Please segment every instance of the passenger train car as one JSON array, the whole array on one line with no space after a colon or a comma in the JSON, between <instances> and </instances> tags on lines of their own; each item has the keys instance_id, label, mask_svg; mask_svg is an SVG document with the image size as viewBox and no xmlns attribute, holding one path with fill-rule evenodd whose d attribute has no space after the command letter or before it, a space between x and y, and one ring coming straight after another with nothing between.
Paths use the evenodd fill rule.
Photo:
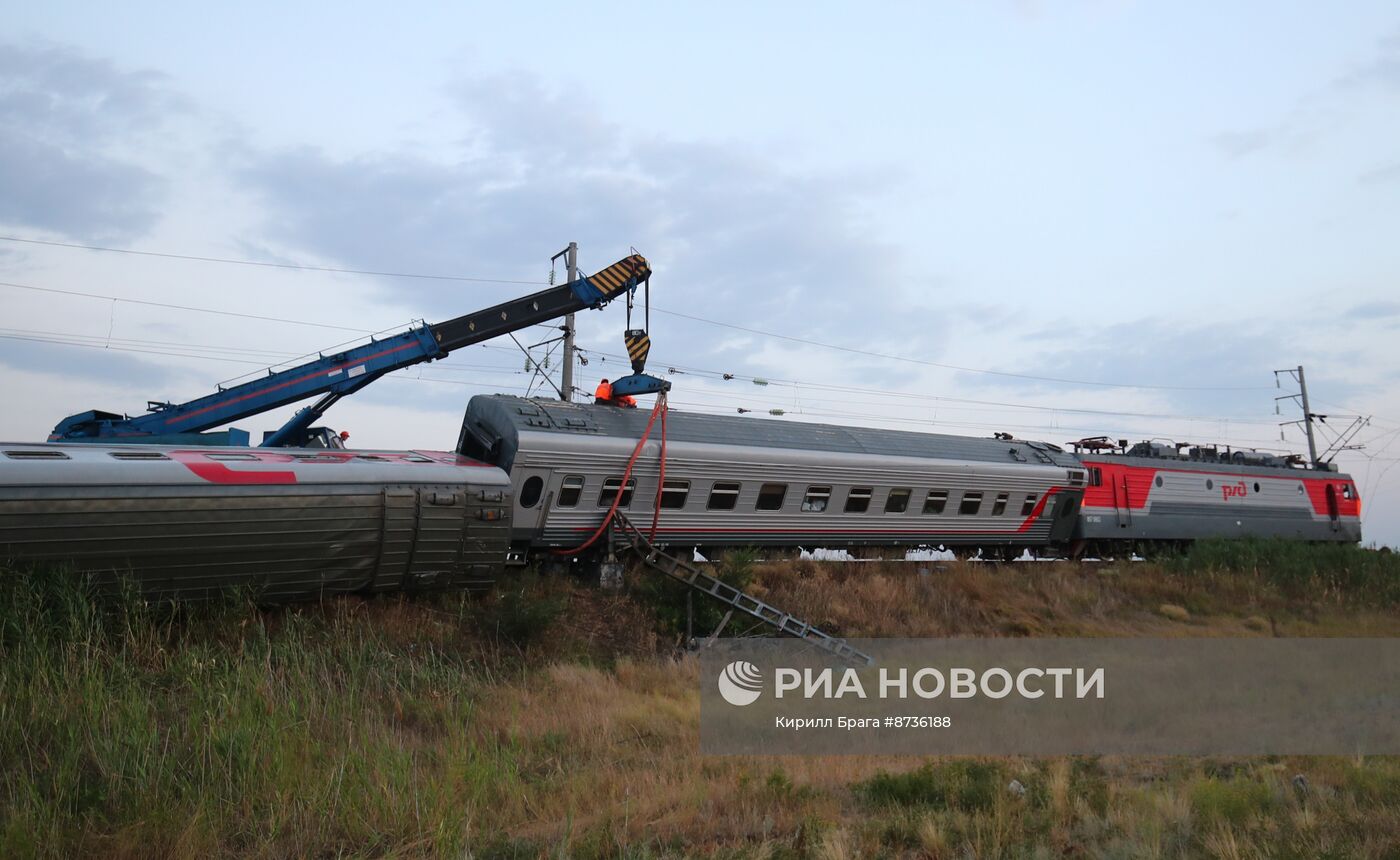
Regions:
<instances>
[{"instance_id":1,"label":"passenger train car","mask_svg":"<svg viewBox=\"0 0 1400 860\"><path fill-rule=\"evenodd\" d=\"M492 582L508 549L510 492L507 475L494 467L453 454L427 451L354 451L82 444L0 444L0 562L51 563L62 568L100 573L106 581L118 574L130 575L146 595L156 597L203 597L230 587L246 587L268 601L303 598L328 593L471 587Z\"/></svg>"},{"instance_id":2,"label":"passenger train car","mask_svg":"<svg viewBox=\"0 0 1400 860\"><path fill-rule=\"evenodd\" d=\"M1361 540L1361 501L1351 477L1333 470L1297 467L1282 458L1251 452L1222 453L1214 449L1192 448L1183 453L1179 447L1143 441L1120 453L1087 453L1080 456L1089 477L1075 538L1086 552L1099 555L1126 544L1177 543L1211 537L1273 537L1314 541L1355 542Z\"/></svg>"},{"instance_id":3,"label":"passenger train car","mask_svg":"<svg viewBox=\"0 0 1400 860\"><path fill-rule=\"evenodd\" d=\"M466 411L456 452L191 447L91 444L0 444L0 563L39 563L98 574L103 582L129 574L147 596L202 597L232 587L249 587L267 602L332 593L474 587L492 582L509 561L579 548L596 532L614 501L643 530L652 526L663 442L658 421L624 487L623 474L650 418L648 411L494 395L473 397ZM981 556L1115 554L1210 537L1260 536L1353 543L1360 539L1360 500L1350 476L1325 468L1305 468L1256 452L1188 451L1151 442L1106 452L1072 453L1050 444L673 412L667 414L666 455L656 541L677 548L931 546Z\"/></svg>"},{"instance_id":4,"label":"passenger train car","mask_svg":"<svg viewBox=\"0 0 1400 860\"><path fill-rule=\"evenodd\" d=\"M1018 554L1024 549L1069 542L1087 475L1076 457L1048 444L673 412L668 415L665 476L656 542L685 547L923 545L982 551L986 555ZM460 454L494 463L510 473L514 494L511 539L517 550L564 549L578 546L592 534L620 491L619 509L640 525L650 526L657 493L661 445L659 429L651 434L625 487L624 470L650 418L648 411L495 395L474 397L467 408L458 448Z\"/></svg>"},{"instance_id":5,"label":"passenger train car","mask_svg":"<svg viewBox=\"0 0 1400 860\"><path fill-rule=\"evenodd\" d=\"M678 546L939 546L995 558L1029 549L1046 556L1109 555L1166 548L1209 537L1274 537L1312 541L1359 542L1360 500L1351 477L1328 468L1306 468L1269 454L1190 449L1145 442L1117 453L1070 453L1050 444L671 412L669 416L667 463L657 541ZM465 416L457 451L510 471L515 496L511 541L517 551L576 547L592 533L621 488L620 509L641 525L651 525L661 442L654 431L626 488L620 486L625 466L650 417L643 411L496 395L473 397Z\"/></svg>"}]
</instances>

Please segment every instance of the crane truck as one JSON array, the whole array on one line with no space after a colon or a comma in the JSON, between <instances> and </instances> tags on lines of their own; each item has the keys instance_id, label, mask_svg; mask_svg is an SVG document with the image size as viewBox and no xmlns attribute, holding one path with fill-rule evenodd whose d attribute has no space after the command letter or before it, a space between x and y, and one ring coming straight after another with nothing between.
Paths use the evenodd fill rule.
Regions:
<instances>
[{"instance_id":1,"label":"crane truck","mask_svg":"<svg viewBox=\"0 0 1400 860\"><path fill-rule=\"evenodd\" d=\"M420 325L402 333L329 354L286 369L269 371L267 375L182 403L148 401L146 413L134 416L91 409L58 422L47 441L158 444L249 445L249 433L235 428L211 433L217 427L312 397L318 398L261 441L262 448L336 444L334 432L312 426L333 404L391 372L444 357L455 350L586 309L598 309L625 294L630 312L637 287L649 284L651 269L644 256L634 253L595 273L440 323ZM611 383L616 396L653 394L669 390L670 382L643 373L648 341L645 331L628 329L626 340L635 373Z\"/></svg>"}]
</instances>

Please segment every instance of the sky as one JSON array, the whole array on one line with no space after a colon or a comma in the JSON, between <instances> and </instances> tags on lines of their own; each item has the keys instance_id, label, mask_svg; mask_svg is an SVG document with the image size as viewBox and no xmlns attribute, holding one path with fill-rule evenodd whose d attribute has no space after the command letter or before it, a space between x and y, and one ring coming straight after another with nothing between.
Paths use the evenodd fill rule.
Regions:
<instances>
[{"instance_id":1,"label":"sky","mask_svg":"<svg viewBox=\"0 0 1400 860\"><path fill-rule=\"evenodd\" d=\"M0 51L0 439L41 440L61 417L92 408L139 414L148 400L187 400L266 366L425 320L438 322L545 286L555 252L577 240L584 271L598 270L636 249L652 261L651 370L672 379L674 408L803 420L980 435L999 430L1059 443L1097 434L1302 452L1291 379L1277 387L1273 370L1304 365L1324 447L1358 415L1371 418L1336 460L1361 487L1367 541L1400 545L1400 85L1400 10L1391 4L1040 2L835 4L230 4L210 7L52 2L10 9ZM451 448L467 400L476 393L542 391L508 338L392 375L335 407L324 423L351 431L354 446ZM578 317L581 387L622 374L624 309L614 306ZM236 422L254 433L280 425L285 410ZM542 327L520 335L527 346L555 333ZM327 268L448 278L352 274Z\"/></svg>"}]
</instances>

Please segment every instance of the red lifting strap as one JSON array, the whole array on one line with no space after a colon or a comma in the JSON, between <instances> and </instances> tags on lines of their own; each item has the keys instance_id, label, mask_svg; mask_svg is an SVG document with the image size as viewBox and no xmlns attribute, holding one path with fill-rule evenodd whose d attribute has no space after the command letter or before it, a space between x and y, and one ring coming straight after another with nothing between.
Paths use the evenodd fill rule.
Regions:
<instances>
[{"instance_id":1,"label":"red lifting strap","mask_svg":"<svg viewBox=\"0 0 1400 860\"><path fill-rule=\"evenodd\" d=\"M612 523L621 499L639 456L659 415L662 421L661 473L664 477L665 451L665 413L667 409L665 392L659 394L647 425L628 462L620 485L612 503L598 529L582 544L572 549L552 550L555 555L575 555L589 548L603 535ZM652 535L654 539L659 514L660 484L658 484L657 509L654 513L652 528Z\"/></svg>"},{"instance_id":2,"label":"red lifting strap","mask_svg":"<svg viewBox=\"0 0 1400 860\"><path fill-rule=\"evenodd\" d=\"M658 399L658 406L661 406L661 441L659 455L659 469L657 490L654 502L654 512L649 537L650 541L655 542L657 533L665 480L667 433L667 416L668 408L664 407L665 393L663 392Z\"/></svg>"}]
</instances>

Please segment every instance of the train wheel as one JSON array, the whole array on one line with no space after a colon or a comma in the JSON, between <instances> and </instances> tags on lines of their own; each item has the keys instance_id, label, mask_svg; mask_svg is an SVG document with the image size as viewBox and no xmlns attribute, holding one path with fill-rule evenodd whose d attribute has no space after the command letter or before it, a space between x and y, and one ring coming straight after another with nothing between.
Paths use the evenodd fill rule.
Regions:
<instances>
[{"instance_id":1,"label":"train wheel","mask_svg":"<svg viewBox=\"0 0 1400 860\"><path fill-rule=\"evenodd\" d=\"M981 551L981 555L984 560L991 563L1002 564L1009 563L1019 556L1020 552L1019 548L1006 546L995 546L991 547L984 547Z\"/></svg>"}]
</instances>

